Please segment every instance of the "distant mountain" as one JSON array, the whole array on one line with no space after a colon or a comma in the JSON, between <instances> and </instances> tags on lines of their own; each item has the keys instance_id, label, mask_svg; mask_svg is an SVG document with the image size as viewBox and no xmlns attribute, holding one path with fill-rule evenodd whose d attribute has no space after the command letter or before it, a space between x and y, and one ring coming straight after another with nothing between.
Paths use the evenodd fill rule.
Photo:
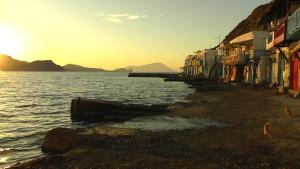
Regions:
<instances>
[{"instance_id":1,"label":"distant mountain","mask_svg":"<svg viewBox=\"0 0 300 169\"><path fill-rule=\"evenodd\" d=\"M5 55L0 54L0 70L5 71L64 71L64 70L61 66L57 65L51 60L47 60L30 62L20 61L12 58L12 57Z\"/></svg>"},{"instance_id":2,"label":"distant mountain","mask_svg":"<svg viewBox=\"0 0 300 169\"><path fill-rule=\"evenodd\" d=\"M30 62L22 61L15 59L10 56L0 54L0 70L5 71L65 71L86 72L144 72L149 73L147 72L159 73L157 72L165 73L169 73L176 72L165 65L161 63L156 63L139 66L130 66L125 68L121 68L110 71L105 70L100 68L89 68L78 65L70 64L64 65L66 66L61 66L56 64L51 60L41 60Z\"/></svg>"},{"instance_id":3,"label":"distant mountain","mask_svg":"<svg viewBox=\"0 0 300 169\"><path fill-rule=\"evenodd\" d=\"M124 68L119 68L111 71L112 72L131 72L134 70L130 69Z\"/></svg>"},{"instance_id":4,"label":"distant mountain","mask_svg":"<svg viewBox=\"0 0 300 169\"><path fill-rule=\"evenodd\" d=\"M62 67L67 71L71 71L84 72L105 72L106 70L99 68L89 68L77 65L72 64L68 64Z\"/></svg>"},{"instance_id":5,"label":"distant mountain","mask_svg":"<svg viewBox=\"0 0 300 169\"><path fill-rule=\"evenodd\" d=\"M147 72L155 73L159 73L157 72L164 73L168 73L175 72L175 71L165 65L161 63L151 63L153 64L149 64L140 66L129 66L125 69L132 69L134 73L135 72L142 72L149 73Z\"/></svg>"}]
</instances>

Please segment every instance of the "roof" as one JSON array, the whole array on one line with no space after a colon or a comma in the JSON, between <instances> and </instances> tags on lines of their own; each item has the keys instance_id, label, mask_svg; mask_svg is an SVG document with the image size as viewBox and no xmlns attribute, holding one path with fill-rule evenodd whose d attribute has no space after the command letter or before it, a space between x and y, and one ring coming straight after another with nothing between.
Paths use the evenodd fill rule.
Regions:
<instances>
[{"instance_id":1,"label":"roof","mask_svg":"<svg viewBox=\"0 0 300 169\"><path fill-rule=\"evenodd\" d=\"M247 33L237 37L231 41L230 40L230 44L235 44L243 42L245 42L253 40L257 38L261 39L265 39L269 36L269 32L267 31L254 31Z\"/></svg>"}]
</instances>

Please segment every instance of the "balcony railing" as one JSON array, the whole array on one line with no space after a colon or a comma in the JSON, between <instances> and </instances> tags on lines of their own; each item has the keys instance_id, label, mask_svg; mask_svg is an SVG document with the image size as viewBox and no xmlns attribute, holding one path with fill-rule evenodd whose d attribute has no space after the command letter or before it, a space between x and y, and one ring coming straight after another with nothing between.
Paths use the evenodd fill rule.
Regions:
<instances>
[{"instance_id":1,"label":"balcony railing","mask_svg":"<svg viewBox=\"0 0 300 169\"><path fill-rule=\"evenodd\" d=\"M295 12L288 18L287 29L287 40L299 40L300 38L300 8Z\"/></svg>"},{"instance_id":2,"label":"balcony railing","mask_svg":"<svg viewBox=\"0 0 300 169\"><path fill-rule=\"evenodd\" d=\"M226 57L224 57L224 60L225 64L236 65L242 65L247 64L247 61L249 57L249 54L234 54Z\"/></svg>"},{"instance_id":3,"label":"balcony railing","mask_svg":"<svg viewBox=\"0 0 300 169\"><path fill-rule=\"evenodd\" d=\"M196 61L196 59L192 61L192 65L199 65L200 63L201 62L197 59Z\"/></svg>"}]
</instances>

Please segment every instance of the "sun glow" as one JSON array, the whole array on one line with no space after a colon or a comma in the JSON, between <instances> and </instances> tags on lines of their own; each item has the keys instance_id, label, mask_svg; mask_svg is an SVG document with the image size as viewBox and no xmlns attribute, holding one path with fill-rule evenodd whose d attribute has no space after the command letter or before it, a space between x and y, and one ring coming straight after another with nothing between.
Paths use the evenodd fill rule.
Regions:
<instances>
[{"instance_id":1,"label":"sun glow","mask_svg":"<svg viewBox=\"0 0 300 169\"><path fill-rule=\"evenodd\" d=\"M21 38L13 28L6 26L0 26L0 54L4 54L9 55L15 57L17 57L21 52L23 45Z\"/></svg>"}]
</instances>

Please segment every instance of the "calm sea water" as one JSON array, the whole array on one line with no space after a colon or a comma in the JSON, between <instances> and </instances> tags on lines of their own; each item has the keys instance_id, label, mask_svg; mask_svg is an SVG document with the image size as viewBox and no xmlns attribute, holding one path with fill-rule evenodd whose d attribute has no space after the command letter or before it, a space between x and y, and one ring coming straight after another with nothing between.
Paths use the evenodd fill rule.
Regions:
<instances>
[{"instance_id":1,"label":"calm sea water","mask_svg":"<svg viewBox=\"0 0 300 169\"><path fill-rule=\"evenodd\" d=\"M92 124L73 123L70 119L70 109L71 99L77 97L117 101L121 101L127 103L154 104L160 104L165 103L174 104L177 102L184 102L185 97L193 92L186 84L178 82L173 82L165 83L161 78L128 78L126 73L94 73L48 72L0 72L0 168L20 161L24 161L44 154L40 150L40 146L45 133L49 130L56 127L64 127L77 128Z\"/></svg>"}]
</instances>

